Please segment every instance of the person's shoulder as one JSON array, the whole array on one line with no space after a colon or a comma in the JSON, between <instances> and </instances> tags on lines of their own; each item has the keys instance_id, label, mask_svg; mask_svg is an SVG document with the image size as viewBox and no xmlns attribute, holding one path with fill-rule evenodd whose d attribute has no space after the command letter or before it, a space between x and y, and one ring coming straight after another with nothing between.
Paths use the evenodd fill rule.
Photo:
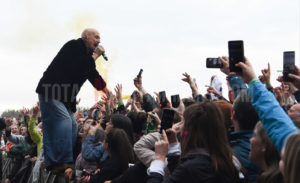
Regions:
<instances>
[{"instance_id":1,"label":"person's shoulder","mask_svg":"<svg viewBox=\"0 0 300 183\"><path fill-rule=\"evenodd\" d=\"M73 46L77 45L78 46L84 43L83 42L80 38L78 39L74 39L70 40L65 43L65 47L67 45L75 45Z\"/></svg>"},{"instance_id":2,"label":"person's shoulder","mask_svg":"<svg viewBox=\"0 0 300 183\"><path fill-rule=\"evenodd\" d=\"M207 155L200 153L192 153L194 154L189 154L184 157L183 156L182 162L182 166L191 167L195 168L196 167L207 167L211 164L211 160L209 155Z\"/></svg>"}]
</instances>

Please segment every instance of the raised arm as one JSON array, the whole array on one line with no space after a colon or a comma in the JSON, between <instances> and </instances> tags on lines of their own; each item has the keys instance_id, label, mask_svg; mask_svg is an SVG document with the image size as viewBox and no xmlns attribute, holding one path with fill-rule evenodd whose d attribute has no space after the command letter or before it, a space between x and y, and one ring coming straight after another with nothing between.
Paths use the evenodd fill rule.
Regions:
<instances>
[{"instance_id":1,"label":"raised arm","mask_svg":"<svg viewBox=\"0 0 300 183\"><path fill-rule=\"evenodd\" d=\"M265 87L259 80L256 76L251 65L249 61L245 57L245 63L239 62L241 63L235 64L242 69L242 73L240 73L241 78L243 79L245 83L248 83L249 87L247 90L247 93L251 99L251 102L257 113L268 135L271 139L277 148L279 153L280 152L288 136L296 132L297 130L295 126L292 121L279 104L272 93L268 91Z\"/></svg>"}]
</instances>

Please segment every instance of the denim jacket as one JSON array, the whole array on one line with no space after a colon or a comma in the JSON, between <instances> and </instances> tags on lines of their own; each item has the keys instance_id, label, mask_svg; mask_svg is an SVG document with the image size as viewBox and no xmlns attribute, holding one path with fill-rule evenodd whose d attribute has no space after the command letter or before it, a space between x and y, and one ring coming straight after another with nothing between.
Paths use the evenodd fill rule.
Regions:
<instances>
[{"instance_id":1,"label":"denim jacket","mask_svg":"<svg viewBox=\"0 0 300 183\"><path fill-rule=\"evenodd\" d=\"M98 145L95 146L94 143L95 136L93 135L87 135L87 136L83 144L82 145L82 156L85 160L92 161L100 160L101 161L107 158L108 155L104 148L104 144Z\"/></svg>"}]
</instances>

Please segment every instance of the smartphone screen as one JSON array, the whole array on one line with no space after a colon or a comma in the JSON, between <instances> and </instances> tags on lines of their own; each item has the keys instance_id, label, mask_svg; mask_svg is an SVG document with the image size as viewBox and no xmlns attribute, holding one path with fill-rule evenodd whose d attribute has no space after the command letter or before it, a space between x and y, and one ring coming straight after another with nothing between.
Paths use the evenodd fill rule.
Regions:
<instances>
[{"instance_id":1,"label":"smartphone screen","mask_svg":"<svg viewBox=\"0 0 300 183\"><path fill-rule=\"evenodd\" d=\"M167 106L166 95L165 91L161 91L160 93L159 91L159 98L162 109L163 108Z\"/></svg>"},{"instance_id":2,"label":"smartphone screen","mask_svg":"<svg viewBox=\"0 0 300 183\"><path fill-rule=\"evenodd\" d=\"M172 107L177 108L178 107L180 103L180 99L179 95L172 95L171 97Z\"/></svg>"},{"instance_id":3,"label":"smartphone screen","mask_svg":"<svg viewBox=\"0 0 300 183\"><path fill-rule=\"evenodd\" d=\"M163 109L163 111L161 123L161 129L160 131L168 129L172 127L174 119L174 115L175 111L171 109Z\"/></svg>"},{"instance_id":4,"label":"smartphone screen","mask_svg":"<svg viewBox=\"0 0 300 183\"><path fill-rule=\"evenodd\" d=\"M244 50L243 41L239 40L237 41L230 41L228 42L229 54L229 66L230 72L242 72L242 69L238 67L234 66L239 62L245 62L244 59Z\"/></svg>"},{"instance_id":5,"label":"smartphone screen","mask_svg":"<svg viewBox=\"0 0 300 183\"><path fill-rule=\"evenodd\" d=\"M283 80L287 82L290 82L294 80L290 78L289 79L288 74L293 73L291 74L295 74L295 52L293 51L286 51L285 53L284 51L283 57L284 61L283 66Z\"/></svg>"},{"instance_id":6,"label":"smartphone screen","mask_svg":"<svg viewBox=\"0 0 300 183\"><path fill-rule=\"evenodd\" d=\"M206 61L206 67L209 68L222 68L223 66L223 65L222 61L218 58L207 58Z\"/></svg>"}]
</instances>

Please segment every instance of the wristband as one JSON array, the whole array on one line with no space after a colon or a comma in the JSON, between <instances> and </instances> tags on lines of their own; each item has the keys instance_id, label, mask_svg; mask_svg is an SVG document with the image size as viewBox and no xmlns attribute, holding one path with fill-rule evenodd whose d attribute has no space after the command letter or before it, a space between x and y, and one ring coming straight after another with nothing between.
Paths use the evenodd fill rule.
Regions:
<instances>
[{"instance_id":1,"label":"wristband","mask_svg":"<svg viewBox=\"0 0 300 183\"><path fill-rule=\"evenodd\" d=\"M255 78L251 80L248 85L249 87L253 85L254 83L259 82L261 81L257 78Z\"/></svg>"},{"instance_id":2,"label":"wristband","mask_svg":"<svg viewBox=\"0 0 300 183\"><path fill-rule=\"evenodd\" d=\"M271 86L271 83L270 82L266 82L267 87L268 86Z\"/></svg>"}]
</instances>

